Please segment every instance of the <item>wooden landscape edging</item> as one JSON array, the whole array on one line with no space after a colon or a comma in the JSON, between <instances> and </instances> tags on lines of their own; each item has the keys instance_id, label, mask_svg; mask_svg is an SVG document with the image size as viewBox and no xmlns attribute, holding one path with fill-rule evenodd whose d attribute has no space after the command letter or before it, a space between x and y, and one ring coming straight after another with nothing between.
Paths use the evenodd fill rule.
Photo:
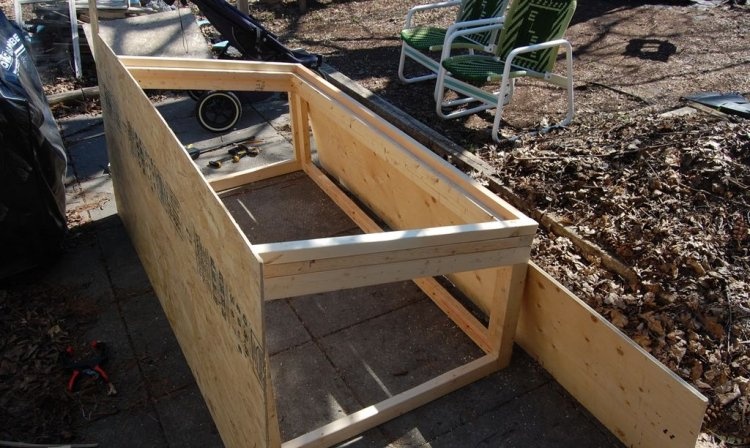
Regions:
<instances>
[{"instance_id":1,"label":"wooden landscape edging","mask_svg":"<svg viewBox=\"0 0 750 448\"><path fill-rule=\"evenodd\" d=\"M335 188L318 168L306 162L310 151L310 129L318 142L344 140L354 146L323 148L320 162L335 177L351 181L344 162L338 163L332 155L340 153L363 171L373 162L376 170L364 172L381 183L388 180L378 176L386 162L404 185L414 182L409 176L434 176L447 185L427 187L434 203L454 204L452 209L438 215L447 222L427 220L424 226L435 228L466 223L456 219L465 213L486 222L480 209L497 219L522 219L498 199L484 199L481 209L456 207L454 200L472 188L482 189L459 177L434 158L415 159L419 145L375 120L370 112L357 110L352 101L302 67L237 61L197 61L115 57L98 37L94 38L105 123L118 208L227 446L279 446L263 325L263 302L266 278L264 259L238 229L208 183L201 176L171 131L131 76L136 76L141 87L199 88L206 86L237 90L274 90L289 91L297 160L270 167L268 171L255 170L212 184L226 188L303 168L365 231L378 231L377 225ZM283 446L333 443L468 383L503 364L518 319L518 342L622 441L631 446L688 446L695 443L707 400L531 263L520 272L516 257L510 260L517 267L497 269L478 279L454 277L457 285L472 292L479 306L491 313L489 328L481 328L465 320L478 334L471 338L490 354L386 402L380 415L367 408L346 418L348 423L334 422L338 429L307 435ZM414 226L430 208L401 217L375 197L366 205L383 214L391 227ZM163 258L178 260L186 275L176 281ZM426 278L416 280L431 297L443 296ZM347 130L337 129L330 117L348 117ZM285 256L287 247L278 244L262 253ZM372 134L375 142L358 142L350 136ZM128 193L133 185L150 192L147 196ZM351 187L355 193L373 187L373 182ZM343 109L330 108L325 99L341 102ZM454 305L445 297L440 309L451 310ZM501 301L509 307L493 318ZM427 275L451 272L449 265ZM243 249L227 254L224 247ZM389 142L404 151L390 151ZM458 313L452 318L465 321Z\"/></svg>"}]
</instances>

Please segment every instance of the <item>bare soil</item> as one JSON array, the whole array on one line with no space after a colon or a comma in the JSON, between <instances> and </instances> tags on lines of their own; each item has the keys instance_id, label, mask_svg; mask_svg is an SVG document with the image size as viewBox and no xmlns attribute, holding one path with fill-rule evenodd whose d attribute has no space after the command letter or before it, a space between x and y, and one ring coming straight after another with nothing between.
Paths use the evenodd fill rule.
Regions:
<instances>
[{"instance_id":1,"label":"bare soil","mask_svg":"<svg viewBox=\"0 0 750 448\"><path fill-rule=\"evenodd\" d=\"M407 8L417 3L394 0L345 0L308 2L308 12L300 13L297 3L251 4L251 13L288 45L323 54L330 65L481 158L492 169L467 173L481 181L502 185L512 192L511 200L530 215L551 218L568 232L589 241L586 251L550 226L542 226L534 246L533 259L672 370L709 397L711 405L704 424L703 446L733 446L750 443L750 287L748 283L750 224L750 120L698 112L689 115L668 117L661 114L685 106L682 97L699 91L736 92L750 98L750 49L747 44L750 31L750 7L734 2L708 3L595 0L581 2L566 36L574 46L576 117L569 127L538 136L527 132L544 122L555 122L565 111L560 90L529 81L519 81L513 102L505 113L505 131L522 136L518 140L499 145L490 142L491 112L451 121L440 120L434 112L431 83L402 85L396 75L400 43L398 36ZM48 81L44 88L51 93L80 86L79 82L60 77ZM450 24L450 11L424 17L425 23ZM12 6L1 0L2 9L11 16ZM96 110L96 104L89 101L78 108ZM57 108L57 115L71 110Z\"/></svg>"}]
</instances>

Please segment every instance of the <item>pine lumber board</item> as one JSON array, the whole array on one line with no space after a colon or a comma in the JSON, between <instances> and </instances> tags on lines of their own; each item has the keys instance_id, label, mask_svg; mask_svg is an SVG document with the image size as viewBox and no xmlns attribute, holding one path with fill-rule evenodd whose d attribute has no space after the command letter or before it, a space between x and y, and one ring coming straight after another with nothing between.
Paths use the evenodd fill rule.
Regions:
<instances>
[{"instance_id":1,"label":"pine lumber board","mask_svg":"<svg viewBox=\"0 0 750 448\"><path fill-rule=\"evenodd\" d=\"M267 300L286 298L303 295L394 282L422 277L442 275L461 269L469 271L508 264L525 263L528 259L529 246L477 253L459 254L450 256L401 261L387 261L380 264L360 266L356 265L323 271L297 274L275 277L266 277L264 283L265 296Z\"/></svg>"},{"instance_id":2,"label":"pine lumber board","mask_svg":"<svg viewBox=\"0 0 750 448\"><path fill-rule=\"evenodd\" d=\"M496 371L497 358L493 355L485 355L477 359L434 378L427 382L349 415L341 418L299 437L282 444L282 448L312 448L327 447L346 440L369 429L394 418L478 380Z\"/></svg>"},{"instance_id":3,"label":"pine lumber board","mask_svg":"<svg viewBox=\"0 0 750 448\"><path fill-rule=\"evenodd\" d=\"M400 251L467 243L480 243L503 239L509 240L508 244L521 244L519 237L525 236L523 244L529 244L535 229L532 222L523 220L497 221L399 231L382 232L359 235L352 235L275 243L257 244L253 247L269 268L276 264L314 261L319 262L324 259L356 256L383 252Z\"/></svg>"},{"instance_id":4,"label":"pine lumber board","mask_svg":"<svg viewBox=\"0 0 750 448\"><path fill-rule=\"evenodd\" d=\"M299 163L295 160L283 160L258 167L254 167L246 170L236 172L212 179L209 183L215 192L222 192L248 184L299 171L302 169Z\"/></svg>"},{"instance_id":5,"label":"pine lumber board","mask_svg":"<svg viewBox=\"0 0 750 448\"><path fill-rule=\"evenodd\" d=\"M269 71L254 73L237 68L224 70L223 76L217 76L214 70L184 67L180 68L168 67L146 67L132 66L127 69L143 89L186 90L213 90L271 92L287 92L290 88L290 79L286 75L286 71Z\"/></svg>"},{"instance_id":6,"label":"pine lumber board","mask_svg":"<svg viewBox=\"0 0 750 448\"><path fill-rule=\"evenodd\" d=\"M543 366L558 382L593 414L616 436L628 446L653 447L695 447L708 401L705 397L671 371L537 266L530 262L517 335L517 343Z\"/></svg>"}]
</instances>

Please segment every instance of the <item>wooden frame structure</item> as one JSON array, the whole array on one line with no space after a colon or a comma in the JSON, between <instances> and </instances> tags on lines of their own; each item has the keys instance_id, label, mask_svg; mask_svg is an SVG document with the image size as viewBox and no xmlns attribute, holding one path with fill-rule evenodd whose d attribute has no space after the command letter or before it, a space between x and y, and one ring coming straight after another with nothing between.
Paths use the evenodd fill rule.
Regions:
<instances>
[{"instance_id":1,"label":"wooden frame structure","mask_svg":"<svg viewBox=\"0 0 750 448\"><path fill-rule=\"evenodd\" d=\"M538 224L519 212L301 66L282 64L117 57L97 37L96 54L108 145L118 210L168 317L227 446L276 446L279 439L263 327L263 303L268 300L411 279L487 354L416 387L281 445L285 447L324 446L338 443L506 366L510 360L531 244ZM208 184L141 89L163 87L166 79L172 88L285 91L289 94L295 154L290 160L224 177ZM302 170L366 233L361 235L261 244L248 242L214 192ZM485 326L432 276L446 275L487 314L489 324ZM373 211L392 230L384 231L370 215ZM318 163L313 163L311 133L315 139ZM350 196L369 208L365 212Z\"/></svg>"},{"instance_id":2,"label":"wooden frame structure","mask_svg":"<svg viewBox=\"0 0 750 448\"><path fill-rule=\"evenodd\" d=\"M343 441L508 365L515 335L519 343L618 437L629 446L687 446L697 438L707 400L534 265L528 263L529 249L537 224L304 67L285 64L158 58L116 57L100 38L93 15L92 29L107 139L118 211L152 283L226 446L327 446ZM265 339L263 312L265 301L309 293L389 282L411 278L486 354L414 388L281 444ZM206 182L178 140L142 91L149 88L278 91L288 93L295 155L289 160ZM354 236L259 244L248 241L215 193L297 171L305 172L366 234ZM432 277L445 274L488 318L485 326ZM357 204L361 203L389 227L387 232ZM313 163L311 134L314 138L318 162Z\"/></svg>"}]
</instances>

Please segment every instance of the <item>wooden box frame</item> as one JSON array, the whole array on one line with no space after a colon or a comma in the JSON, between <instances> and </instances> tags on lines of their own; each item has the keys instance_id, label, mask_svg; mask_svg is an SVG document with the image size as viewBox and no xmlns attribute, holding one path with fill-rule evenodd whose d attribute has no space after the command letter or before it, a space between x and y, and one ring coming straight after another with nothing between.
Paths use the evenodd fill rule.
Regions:
<instances>
[{"instance_id":1,"label":"wooden box frame","mask_svg":"<svg viewBox=\"0 0 750 448\"><path fill-rule=\"evenodd\" d=\"M627 446L694 446L708 401L534 264L527 262L529 245L537 224L311 72L297 65L115 56L97 34L95 11L91 12L93 40L118 211L154 287L224 442L229 446L326 446L343 440L471 382L508 364L513 338ZM264 339L263 301L311 292L386 282L411 277L487 355L417 387L281 445ZM295 159L232 175L207 184L165 122L142 91L146 88L283 91L289 94ZM368 234L356 237L251 245L224 207L215 192L302 170ZM483 325L429 276L467 270L449 277L489 318L489 326ZM395 231L385 232L350 198L351 193L363 202ZM400 209L389 208L394 187L404 192ZM311 131L315 138L320 165L311 162Z\"/></svg>"},{"instance_id":2,"label":"wooden box frame","mask_svg":"<svg viewBox=\"0 0 750 448\"><path fill-rule=\"evenodd\" d=\"M279 439L263 324L263 303L268 300L411 279L484 351L486 355L411 389L282 444L286 447L326 446L341 442L508 365L510 359L531 245L537 224L303 67L285 64L117 57L99 40L96 51L110 161L119 214L122 218L206 400L223 440L229 446L277 446ZM226 176L208 184L141 89L168 87L175 89L208 89L280 91L289 94L294 153L290 160ZM261 244L248 241L215 192L302 170L366 233L361 235ZM487 314L489 325L484 325L432 277L445 274ZM393 230L384 231L369 215L372 211ZM310 134L315 137L317 163L313 163ZM367 213L351 199L351 195L370 209Z\"/></svg>"}]
</instances>

